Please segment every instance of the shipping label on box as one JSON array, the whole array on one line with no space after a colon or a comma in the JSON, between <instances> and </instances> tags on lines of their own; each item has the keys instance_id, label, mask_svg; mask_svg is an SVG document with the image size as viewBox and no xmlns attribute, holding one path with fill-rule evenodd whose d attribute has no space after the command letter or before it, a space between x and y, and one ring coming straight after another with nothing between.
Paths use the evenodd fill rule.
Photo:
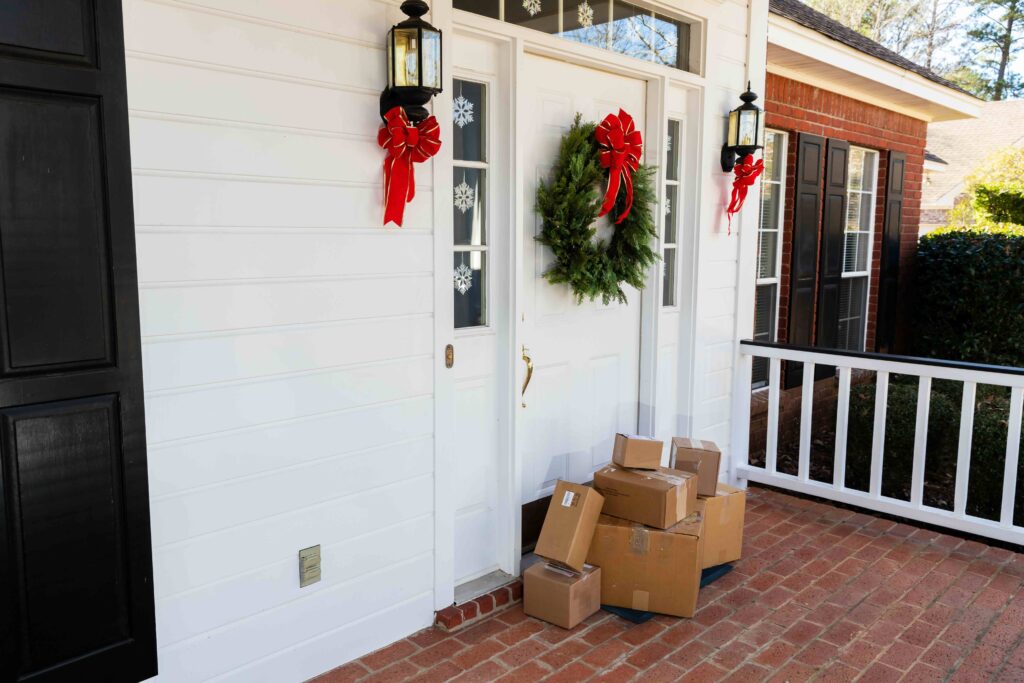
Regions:
<instances>
[{"instance_id":1,"label":"shipping label on box","mask_svg":"<svg viewBox=\"0 0 1024 683\"><path fill-rule=\"evenodd\" d=\"M664 468L656 470L630 470L610 464L594 473L594 487L605 497L602 513L662 529L672 526L696 510L697 488L697 476L692 474Z\"/></svg>"},{"instance_id":2,"label":"shipping label on box","mask_svg":"<svg viewBox=\"0 0 1024 683\"><path fill-rule=\"evenodd\" d=\"M580 572L572 572L540 561L523 572L523 610L527 614L569 630L600 609L601 601L601 569L587 564Z\"/></svg>"},{"instance_id":3,"label":"shipping label on box","mask_svg":"<svg viewBox=\"0 0 1024 683\"><path fill-rule=\"evenodd\" d=\"M601 600L603 604L684 617L692 617L696 609L702 570L702 523L700 514L695 512L681 522L666 530L660 530L606 515L600 517L587 562L602 568Z\"/></svg>"},{"instance_id":4,"label":"shipping label on box","mask_svg":"<svg viewBox=\"0 0 1024 683\"><path fill-rule=\"evenodd\" d=\"M589 487L559 480L553 493L535 550L536 554L550 561L562 564L578 571L582 569L594 531L604 500L601 494Z\"/></svg>"},{"instance_id":5,"label":"shipping label on box","mask_svg":"<svg viewBox=\"0 0 1024 683\"><path fill-rule=\"evenodd\" d=\"M721 455L721 451L714 442L678 437L674 437L671 443L670 464L673 469L689 472L698 476L698 495L711 496L715 495L719 474Z\"/></svg>"},{"instance_id":6,"label":"shipping label on box","mask_svg":"<svg viewBox=\"0 0 1024 683\"><path fill-rule=\"evenodd\" d=\"M698 498L697 509L702 513L704 521L704 539L703 568L712 567L741 559L746 495L746 491L723 484L719 484L715 496Z\"/></svg>"},{"instance_id":7,"label":"shipping label on box","mask_svg":"<svg viewBox=\"0 0 1024 683\"><path fill-rule=\"evenodd\" d=\"M652 438L635 435L620 434L616 434L614 444L612 458L613 463L622 467L641 469L658 469L661 465L661 460L664 442Z\"/></svg>"}]
</instances>

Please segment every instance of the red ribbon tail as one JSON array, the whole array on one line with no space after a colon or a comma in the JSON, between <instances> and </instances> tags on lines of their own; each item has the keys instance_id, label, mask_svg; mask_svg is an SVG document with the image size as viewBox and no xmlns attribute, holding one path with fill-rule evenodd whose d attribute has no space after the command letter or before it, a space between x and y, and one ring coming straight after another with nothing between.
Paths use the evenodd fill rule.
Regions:
<instances>
[{"instance_id":1,"label":"red ribbon tail","mask_svg":"<svg viewBox=\"0 0 1024 683\"><path fill-rule=\"evenodd\" d=\"M412 170L412 161L405 154L401 157L395 157L389 154L384 163L385 187L385 201L384 224L392 222L401 228L404 218L404 213L407 197L411 198L410 192L414 193L414 189L409 186Z\"/></svg>"},{"instance_id":2,"label":"red ribbon tail","mask_svg":"<svg viewBox=\"0 0 1024 683\"><path fill-rule=\"evenodd\" d=\"M633 184L631 175L629 174L627 170L623 170L622 174L624 181L624 185L626 193L626 200L623 212L616 221L616 225L621 224L628 216L630 214L633 202Z\"/></svg>"}]
</instances>

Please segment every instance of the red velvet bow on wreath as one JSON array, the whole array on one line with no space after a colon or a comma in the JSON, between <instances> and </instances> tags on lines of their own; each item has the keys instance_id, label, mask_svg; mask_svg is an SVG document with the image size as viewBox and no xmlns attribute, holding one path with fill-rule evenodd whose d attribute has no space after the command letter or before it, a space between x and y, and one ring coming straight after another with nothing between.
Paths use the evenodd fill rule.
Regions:
<instances>
[{"instance_id":1,"label":"red velvet bow on wreath","mask_svg":"<svg viewBox=\"0 0 1024 683\"><path fill-rule=\"evenodd\" d=\"M735 175L730 203L726 210L728 221L728 234L731 234L731 218L740 211L744 203L749 189L754 183L764 170L763 159L759 159L755 162L752 155L748 154L741 162L736 164L733 170Z\"/></svg>"},{"instance_id":2,"label":"red velvet bow on wreath","mask_svg":"<svg viewBox=\"0 0 1024 683\"><path fill-rule=\"evenodd\" d=\"M616 224L620 224L629 215L633 202L633 189L632 174L637 171L642 153L642 137L640 131L636 130L633 118L620 108L618 115L610 114L596 127L594 135L599 147L599 160L602 167L609 169L608 184L605 197L598 217L606 215L613 209L621 183L625 187L626 195L625 207L622 213L616 220Z\"/></svg>"},{"instance_id":3,"label":"red velvet bow on wreath","mask_svg":"<svg viewBox=\"0 0 1024 683\"><path fill-rule=\"evenodd\" d=\"M385 114L385 125L380 128L378 135L378 144L388 152L384 162L385 204L384 223L393 222L401 228L403 222L405 205L415 197L414 163L420 163L435 155L441 147L440 128L433 115L413 127L402 107L395 106Z\"/></svg>"}]
</instances>

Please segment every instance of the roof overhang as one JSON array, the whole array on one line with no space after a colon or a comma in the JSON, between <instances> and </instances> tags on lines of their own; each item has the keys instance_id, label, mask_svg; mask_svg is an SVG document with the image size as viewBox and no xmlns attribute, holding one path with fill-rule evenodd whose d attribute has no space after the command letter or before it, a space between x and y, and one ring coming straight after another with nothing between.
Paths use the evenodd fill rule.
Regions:
<instances>
[{"instance_id":1,"label":"roof overhang","mask_svg":"<svg viewBox=\"0 0 1024 683\"><path fill-rule=\"evenodd\" d=\"M769 14L767 71L785 77L930 122L978 117L982 104L980 100L843 44L784 17Z\"/></svg>"}]
</instances>

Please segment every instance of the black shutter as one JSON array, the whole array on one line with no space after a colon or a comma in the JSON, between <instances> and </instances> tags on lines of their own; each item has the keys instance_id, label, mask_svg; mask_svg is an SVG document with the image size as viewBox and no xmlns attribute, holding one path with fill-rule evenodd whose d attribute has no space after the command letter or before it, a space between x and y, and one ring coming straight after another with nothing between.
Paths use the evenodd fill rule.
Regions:
<instances>
[{"instance_id":1,"label":"black shutter","mask_svg":"<svg viewBox=\"0 0 1024 683\"><path fill-rule=\"evenodd\" d=\"M885 202L885 217L881 253L878 307L876 333L876 350L883 353L892 353L896 342L897 298L899 287L899 263L906 161L906 154L899 152L889 152L888 177Z\"/></svg>"},{"instance_id":2,"label":"black shutter","mask_svg":"<svg viewBox=\"0 0 1024 683\"><path fill-rule=\"evenodd\" d=\"M813 327L817 270L818 238L821 210L823 164L825 141L821 136L799 134L795 178L793 231L788 332L788 343L797 346L811 346L813 342ZM787 363L784 383L786 388L799 385L802 377L802 363Z\"/></svg>"},{"instance_id":3,"label":"black shutter","mask_svg":"<svg viewBox=\"0 0 1024 683\"><path fill-rule=\"evenodd\" d=\"M847 179L849 155L849 144L845 141L828 139L822 218L822 232L820 256L816 346L827 348L838 348L839 303L844 261L844 236L847 210Z\"/></svg>"},{"instance_id":4,"label":"black shutter","mask_svg":"<svg viewBox=\"0 0 1024 683\"><path fill-rule=\"evenodd\" d=\"M76 681L135 682L157 674L138 303L121 2L117 0L0 1L0 405L0 681Z\"/></svg>"}]
</instances>

